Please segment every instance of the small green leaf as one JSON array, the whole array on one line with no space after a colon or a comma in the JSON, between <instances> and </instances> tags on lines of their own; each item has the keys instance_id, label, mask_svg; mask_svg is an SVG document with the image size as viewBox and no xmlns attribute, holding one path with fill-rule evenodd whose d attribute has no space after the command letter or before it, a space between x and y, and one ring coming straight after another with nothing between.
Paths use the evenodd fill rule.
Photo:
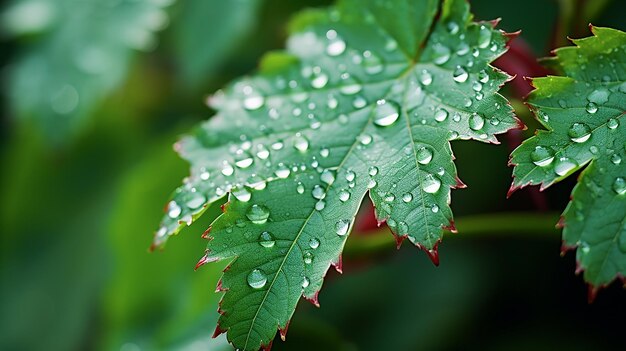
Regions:
<instances>
[{"instance_id":1,"label":"small green leaf","mask_svg":"<svg viewBox=\"0 0 626 351\"><path fill-rule=\"evenodd\" d=\"M496 92L509 77L488 64L504 52L507 37L490 22L474 23L465 0L430 1L418 0L372 1L343 0L330 9L309 11L292 22L287 52L265 59L261 73L238 80L209 99L217 114L176 145L177 151L192 164L191 173L166 207L167 214L153 242L156 247L202 214L207 205L229 193L229 200L222 215L212 224L207 254L199 263L234 258L217 289L227 291L221 303L221 316L217 332L228 331L228 339L239 349L254 350L270 344L279 328L283 336L301 294L317 304L317 295L329 266L341 267L341 252L363 198L369 194L375 205L378 219L386 222L399 239L407 238L437 261L437 248L444 228L453 229L449 189L462 185L457 176L449 141L468 138L497 144L495 136L519 125L505 99Z\"/></svg>"},{"instance_id":2,"label":"small green leaf","mask_svg":"<svg viewBox=\"0 0 626 351\"><path fill-rule=\"evenodd\" d=\"M580 269L585 270L584 279L596 288L608 284L618 276L623 277L626 273L626 180L626 133L624 115L626 108L626 33L608 28L592 27L593 37L573 41L577 46L558 49L550 63L565 75L533 79L533 85L537 88L529 95L528 102L538 119L548 130L539 130L537 135L528 139L512 153L511 163L514 165L512 191L520 187L539 184L543 189L567 177L587 165L572 193L571 200L562 217L564 247L577 247L577 257Z\"/></svg>"}]
</instances>

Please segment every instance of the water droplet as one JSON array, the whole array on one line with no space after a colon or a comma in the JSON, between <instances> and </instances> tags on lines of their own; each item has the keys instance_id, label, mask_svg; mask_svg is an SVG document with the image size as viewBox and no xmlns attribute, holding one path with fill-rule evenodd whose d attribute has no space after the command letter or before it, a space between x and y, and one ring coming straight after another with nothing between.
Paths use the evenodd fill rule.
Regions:
<instances>
[{"instance_id":1,"label":"water droplet","mask_svg":"<svg viewBox=\"0 0 626 351\"><path fill-rule=\"evenodd\" d=\"M490 45L492 34L491 30L487 27L485 25L481 25L479 30L477 44L479 48L486 48Z\"/></svg>"},{"instance_id":2,"label":"water droplet","mask_svg":"<svg viewBox=\"0 0 626 351\"><path fill-rule=\"evenodd\" d=\"M304 253L303 258L304 263L308 265L309 264L311 264L313 259L313 255L312 253L307 251L307 252Z\"/></svg>"},{"instance_id":3,"label":"water droplet","mask_svg":"<svg viewBox=\"0 0 626 351\"><path fill-rule=\"evenodd\" d=\"M591 114L595 114L597 112L598 108L597 104L592 102L589 102L586 106L586 111Z\"/></svg>"},{"instance_id":4,"label":"water droplet","mask_svg":"<svg viewBox=\"0 0 626 351\"><path fill-rule=\"evenodd\" d=\"M309 247L312 249L317 249L320 245L320 241L316 238L311 238L309 241Z\"/></svg>"},{"instance_id":5,"label":"water droplet","mask_svg":"<svg viewBox=\"0 0 626 351\"><path fill-rule=\"evenodd\" d=\"M359 95L355 97L352 103L353 107L357 109L360 109L366 106L367 104L367 100L363 97Z\"/></svg>"},{"instance_id":6,"label":"water droplet","mask_svg":"<svg viewBox=\"0 0 626 351\"><path fill-rule=\"evenodd\" d=\"M620 177L617 177L613 184L613 189L618 195L622 195L626 194L626 181L624 178Z\"/></svg>"},{"instance_id":7,"label":"water droplet","mask_svg":"<svg viewBox=\"0 0 626 351\"><path fill-rule=\"evenodd\" d=\"M453 78L455 82L460 83L466 82L469 76L469 75L465 68L461 66L457 66L453 73Z\"/></svg>"},{"instance_id":8,"label":"water droplet","mask_svg":"<svg viewBox=\"0 0 626 351\"><path fill-rule=\"evenodd\" d=\"M302 283L302 288L307 288L309 286L310 282L308 278L304 277Z\"/></svg>"},{"instance_id":9,"label":"water droplet","mask_svg":"<svg viewBox=\"0 0 626 351\"><path fill-rule=\"evenodd\" d=\"M608 128L612 130L616 129L619 125L619 121L618 120L614 118L610 118L607 123Z\"/></svg>"},{"instance_id":10,"label":"water droplet","mask_svg":"<svg viewBox=\"0 0 626 351\"><path fill-rule=\"evenodd\" d=\"M594 90L591 94L588 95L587 100L594 103L601 105L606 103L609 99L610 93L607 89L602 88Z\"/></svg>"},{"instance_id":11,"label":"water droplet","mask_svg":"<svg viewBox=\"0 0 626 351\"><path fill-rule=\"evenodd\" d=\"M264 160L268 158L270 154L270 152L263 144L259 144L258 146L257 144L257 151L256 156L260 159Z\"/></svg>"},{"instance_id":12,"label":"water droplet","mask_svg":"<svg viewBox=\"0 0 626 351\"><path fill-rule=\"evenodd\" d=\"M324 200L320 200L316 203L315 208L318 211L322 211L325 207L325 202Z\"/></svg>"},{"instance_id":13,"label":"water droplet","mask_svg":"<svg viewBox=\"0 0 626 351\"><path fill-rule=\"evenodd\" d=\"M594 155L598 153L599 151L598 147L594 145L593 145L589 147L589 151L593 154L594 154Z\"/></svg>"},{"instance_id":14,"label":"water droplet","mask_svg":"<svg viewBox=\"0 0 626 351\"><path fill-rule=\"evenodd\" d=\"M562 176L566 175L568 173L572 170L577 166L576 162L571 159L567 157L561 157L556 162L554 170L557 175Z\"/></svg>"},{"instance_id":15,"label":"water droplet","mask_svg":"<svg viewBox=\"0 0 626 351\"><path fill-rule=\"evenodd\" d=\"M449 33L453 35L457 34L459 31L459 25L455 22L452 21L447 23L446 27Z\"/></svg>"},{"instance_id":16,"label":"water droplet","mask_svg":"<svg viewBox=\"0 0 626 351\"><path fill-rule=\"evenodd\" d=\"M329 155L330 150L327 148L322 148L320 151L320 156L324 158L328 157Z\"/></svg>"},{"instance_id":17,"label":"water droplet","mask_svg":"<svg viewBox=\"0 0 626 351\"><path fill-rule=\"evenodd\" d=\"M248 210L246 214L247 218L254 224L262 224L266 223L269 217L269 209L263 205L253 204Z\"/></svg>"},{"instance_id":18,"label":"water droplet","mask_svg":"<svg viewBox=\"0 0 626 351\"><path fill-rule=\"evenodd\" d=\"M329 185L331 185L335 180L335 172L331 170L327 169L326 169L321 173L320 178L320 180L325 183Z\"/></svg>"},{"instance_id":19,"label":"water droplet","mask_svg":"<svg viewBox=\"0 0 626 351\"><path fill-rule=\"evenodd\" d=\"M574 123L568 131L568 135L573 142L580 143L586 142L590 138L591 134L591 128L587 124L583 123Z\"/></svg>"},{"instance_id":20,"label":"water droplet","mask_svg":"<svg viewBox=\"0 0 626 351\"><path fill-rule=\"evenodd\" d=\"M362 90L362 85L354 78L348 75L344 76L342 76L342 85L339 89L342 94L347 95L352 95L356 94Z\"/></svg>"},{"instance_id":21,"label":"water droplet","mask_svg":"<svg viewBox=\"0 0 626 351\"><path fill-rule=\"evenodd\" d=\"M198 208L205 204L206 200L205 196L196 192L192 196L185 204L187 207L193 210Z\"/></svg>"},{"instance_id":22,"label":"water droplet","mask_svg":"<svg viewBox=\"0 0 626 351\"><path fill-rule=\"evenodd\" d=\"M271 148L274 150L281 150L283 148L284 144L282 141L277 141L271 145Z\"/></svg>"},{"instance_id":23,"label":"water droplet","mask_svg":"<svg viewBox=\"0 0 626 351\"><path fill-rule=\"evenodd\" d=\"M395 199L395 195L392 193L388 193L384 194L383 200L386 202L393 202Z\"/></svg>"},{"instance_id":24,"label":"water droplet","mask_svg":"<svg viewBox=\"0 0 626 351\"><path fill-rule=\"evenodd\" d=\"M297 193L299 194L303 194L305 190L304 185L300 182L298 182L296 188Z\"/></svg>"},{"instance_id":25,"label":"water droplet","mask_svg":"<svg viewBox=\"0 0 626 351\"><path fill-rule=\"evenodd\" d=\"M372 139L371 135L367 134L362 134L357 137L357 138L359 142L363 145L368 145L371 143Z\"/></svg>"},{"instance_id":26,"label":"water droplet","mask_svg":"<svg viewBox=\"0 0 626 351\"><path fill-rule=\"evenodd\" d=\"M350 182L354 181L356 177L356 173L350 170L348 171L347 171L345 176L346 180L346 181Z\"/></svg>"},{"instance_id":27,"label":"water droplet","mask_svg":"<svg viewBox=\"0 0 626 351\"><path fill-rule=\"evenodd\" d=\"M406 193L402 196L402 200L406 203L408 203L412 201L413 197L414 196L410 193Z\"/></svg>"},{"instance_id":28,"label":"water droplet","mask_svg":"<svg viewBox=\"0 0 626 351\"><path fill-rule=\"evenodd\" d=\"M350 197L350 193L346 190L344 189L339 192L339 197L340 201L344 202L348 201Z\"/></svg>"},{"instance_id":29,"label":"water droplet","mask_svg":"<svg viewBox=\"0 0 626 351\"><path fill-rule=\"evenodd\" d=\"M376 176L378 174L379 170L377 167L373 166L371 166L368 171L368 174L371 176Z\"/></svg>"},{"instance_id":30,"label":"water droplet","mask_svg":"<svg viewBox=\"0 0 626 351\"><path fill-rule=\"evenodd\" d=\"M181 215L182 209L175 201L170 201L168 204L168 208L167 212L169 217L172 218L179 218L177 217Z\"/></svg>"},{"instance_id":31,"label":"water droplet","mask_svg":"<svg viewBox=\"0 0 626 351\"><path fill-rule=\"evenodd\" d=\"M376 55L370 51L365 51L363 54L363 65L366 73L371 75L376 74L382 72L384 66L382 60Z\"/></svg>"},{"instance_id":32,"label":"water droplet","mask_svg":"<svg viewBox=\"0 0 626 351\"><path fill-rule=\"evenodd\" d=\"M238 168L242 168L243 169L247 168L253 164L253 159L251 155L246 152L242 150L238 150L237 154L235 156L235 164Z\"/></svg>"},{"instance_id":33,"label":"water droplet","mask_svg":"<svg viewBox=\"0 0 626 351\"><path fill-rule=\"evenodd\" d=\"M233 175L234 171L234 169L226 160L225 162L224 160L223 165L221 172L224 176L229 176Z\"/></svg>"},{"instance_id":34,"label":"water droplet","mask_svg":"<svg viewBox=\"0 0 626 351\"><path fill-rule=\"evenodd\" d=\"M263 288L266 284L267 282L267 278L265 274L260 270L259 269L255 269L251 271L251 272L247 277L247 279L248 285L254 289L259 289Z\"/></svg>"},{"instance_id":35,"label":"water droplet","mask_svg":"<svg viewBox=\"0 0 626 351\"><path fill-rule=\"evenodd\" d=\"M425 86L429 86L433 81L433 77L428 70L424 69L423 71L422 69L419 79L421 84Z\"/></svg>"},{"instance_id":36,"label":"water droplet","mask_svg":"<svg viewBox=\"0 0 626 351\"><path fill-rule=\"evenodd\" d=\"M342 236L346 235L349 229L350 223L350 221L348 220L339 220L335 225L335 230L337 235Z\"/></svg>"},{"instance_id":37,"label":"water droplet","mask_svg":"<svg viewBox=\"0 0 626 351\"><path fill-rule=\"evenodd\" d=\"M543 146L536 146L530 156L533 163L538 166L543 167L550 165L554 159L554 153L551 148L547 148Z\"/></svg>"},{"instance_id":38,"label":"water droplet","mask_svg":"<svg viewBox=\"0 0 626 351\"><path fill-rule=\"evenodd\" d=\"M622 160L620 155L617 154L613 154L611 157L611 162L616 165L618 165L620 164Z\"/></svg>"},{"instance_id":39,"label":"water droplet","mask_svg":"<svg viewBox=\"0 0 626 351\"><path fill-rule=\"evenodd\" d=\"M434 63L438 65L441 65L446 63L450 58L450 50L449 48L445 46L440 44L436 44L433 48L433 54L432 58Z\"/></svg>"},{"instance_id":40,"label":"water droplet","mask_svg":"<svg viewBox=\"0 0 626 351\"><path fill-rule=\"evenodd\" d=\"M251 193L244 187L240 187L242 188L234 189L232 192L233 196L238 200L242 202L248 202L251 198Z\"/></svg>"},{"instance_id":41,"label":"water droplet","mask_svg":"<svg viewBox=\"0 0 626 351\"><path fill-rule=\"evenodd\" d=\"M263 96L258 93L254 91L252 91L247 94L246 95L243 101L243 107L248 110L253 111L251 110L256 110L263 106L263 105L265 101Z\"/></svg>"},{"instance_id":42,"label":"water droplet","mask_svg":"<svg viewBox=\"0 0 626 351\"><path fill-rule=\"evenodd\" d=\"M470 115L469 122L469 127L473 130L479 130L483 128L484 124L484 118L478 114L477 113L473 113L471 117Z\"/></svg>"},{"instance_id":43,"label":"water droplet","mask_svg":"<svg viewBox=\"0 0 626 351\"><path fill-rule=\"evenodd\" d=\"M307 150L309 146L309 142L307 138L305 137L300 133L296 133L294 140L294 148L302 152L307 151Z\"/></svg>"},{"instance_id":44,"label":"water droplet","mask_svg":"<svg viewBox=\"0 0 626 351\"><path fill-rule=\"evenodd\" d=\"M487 83L489 80L489 75L485 70L481 70L478 75L478 80L482 83Z\"/></svg>"},{"instance_id":45,"label":"water droplet","mask_svg":"<svg viewBox=\"0 0 626 351\"><path fill-rule=\"evenodd\" d=\"M457 55L462 56L466 55L470 50L469 46L467 43L463 42L461 42L457 48L457 52L456 50Z\"/></svg>"},{"instance_id":46,"label":"water droplet","mask_svg":"<svg viewBox=\"0 0 626 351\"><path fill-rule=\"evenodd\" d=\"M277 177L283 179L287 178L290 174L291 171L290 170L284 163L279 163L274 173Z\"/></svg>"},{"instance_id":47,"label":"water droplet","mask_svg":"<svg viewBox=\"0 0 626 351\"><path fill-rule=\"evenodd\" d=\"M336 56L340 55L344 52L346 48L346 44L337 34L335 30L330 30L325 34L329 42L326 48L326 51L329 56Z\"/></svg>"},{"instance_id":48,"label":"water droplet","mask_svg":"<svg viewBox=\"0 0 626 351\"><path fill-rule=\"evenodd\" d=\"M376 108L374 112L374 123L379 126L389 126L398 120L399 116L399 105L393 101L389 101L382 99L377 101Z\"/></svg>"},{"instance_id":49,"label":"water droplet","mask_svg":"<svg viewBox=\"0 0 626 351\"><path fill-rule=\"evenodd\" d=\"M435 113L434 117L436 121L441 122L445 121L448 116L448 111L444 109L438 109Z\"/></svg>"},{"instance_id":50,"label":"water droplet","mask_svg":"<svg viewBox=\"0 0 626 351\"><path fill-rule=\"evenodd\" d=\"M476 81L472 83L472 89L477 92L483 91L482 90L483 86L480 82Z\"/></svg>"},{"instance_id":51,"label":"water droplet","mask_svg":"<svg viewBox=\"0 0 626 351\"><path fill-rule=\"evenodd\" d=\"M425 147L422 147L417 150L416 157L419 164L426 165L430 163L433 157L433 153L429 148Z\"/></svg>"},{"instance_id":52,"label":"water droplet","mask_svg":"<svg viewBox=\"0 0 626 351\"><path fill-rule=\"evenodd\" d=\"M259 244L264 247L267 248L272 248L275 244L275 240L273 236L270 232L266 231L264 231L259 237Z\"/></svg>"},{"instance_id":53,"label":"water droplet","mask_svg":"<svg viewBox=\"0 0 626 351\"><path fill-rule=\"evenodd\" d=\"M316 199L321 200L325 198L326 194L325 195L325 190L319 185L315 185L312 190L312 196Z\"/></svg>"},{"instance_id":54,"label":"water droplet","mask_svg":"<svg viewBox=\"0 0 626 351\"><path fill-rule=\"evenodd\" d=\"M367 187L368 189L372 189L372 188L376 187L377 183L374 179L370 179L368 182Z\"/></svg>"},{"instance_id":55,"label":"water droplet","mask_svg":"<svg viewBox=\"0 0 626 351\"><path fill-rule=\"evenodd\" d=\"M424 178L422 182L422 189L427 193L435 193L439 190L441 185L441 181L437 178L431 174L427 174Z\"/></svg>"},{"instance_id":56,"label":"water droplet","mask_svg":"<svg viewBox=\"0 0 626 351\"><path fill-rule=\"evenodd\" d=\"M431 207L431 211L434 213L438 213L440 208L439 207L437 204L433 204Z\"/></svg>"}]
</instances>

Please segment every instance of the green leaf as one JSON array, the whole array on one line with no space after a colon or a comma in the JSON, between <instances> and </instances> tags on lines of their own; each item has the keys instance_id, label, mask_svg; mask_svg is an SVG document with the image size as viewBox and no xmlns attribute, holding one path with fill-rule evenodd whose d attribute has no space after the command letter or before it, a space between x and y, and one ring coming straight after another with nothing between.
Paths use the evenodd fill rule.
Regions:
<instances>
[{"instance_id":1,"label":"green leaf","mask_svg":"<svg viewBox=\"0 0 626 351\"><path fill-rule=\"evenodd\" d=\"M626 273L626 156L625 148L626 134L624 119L626 104L626 33L609 28L591 27L595 36L573 41L577 46L558 49L555 58L549 61L565 75L533 79L533 85L537 88L528 96L528 103L546 130L540 130L512 153L511 163L515 166L513 173L514 179L511 191L527 185L540 185L542 189L562 180L588 164L581 174L562 218L564 247L578 248L576 253L580 269L585 270L584 279L596 288L608 284L617 276L623 277Z\"/></svg>"},{"instance_id":2,"label":"green leaf","mask_svg":"<svg viewBox=\"0 0 626 351\"><path fill-rule=\"evenodd\" d=\"M10 106L15 117L22 119L32 119L38 122L51 140L58 142L79 129L96 105L123 81L135 50L151 51L156 45L156 32L168 24L168 16L165 10L174 0L123 0L112 3L95 0L79 1L69 0L47 1L30 0L26 1L16 1L2 13L3 24L1 30L15 36L37 33L36 43L27 47L25 52L8 71L8 83Z\"/></svg>"},{"instance_id":3,"label":"green leaf","mask_svg":"<svg viewBox=\"0 0 626 351\"><path fill-rule=\"evenodd\" d=\"M166 207L167 213L153 243L159 247L172 234L201 215L207 205L229 193L229 202L211 227L211 238L206 255L199 263L234 258L217 290L228 290L221 303L221 317L216 332L228 331L228 339L239 349L252 350L269 345L280 328L282 337L301 295L317 304L317 295L329 266L341 267L341 252L363 198L369 193L380 221L385 221L400 240L407 238L437 261L437 248L444 228L453 229L449 190L463 184L458 180L449 140L468 139L497 143L495 136L519 125L508 103L496 90L510 77L488 65L505 51L506 35L493 28L494 22L474 23L465 0L431 1L416 0L376 1L343 0L330 9L308 11L292 22L287 54L270 54L261 66L269 69L237 81L210 99L210 105L219 112L176 145L176 150L192 164L191 173Z\"/></svg>"}]
</instances>

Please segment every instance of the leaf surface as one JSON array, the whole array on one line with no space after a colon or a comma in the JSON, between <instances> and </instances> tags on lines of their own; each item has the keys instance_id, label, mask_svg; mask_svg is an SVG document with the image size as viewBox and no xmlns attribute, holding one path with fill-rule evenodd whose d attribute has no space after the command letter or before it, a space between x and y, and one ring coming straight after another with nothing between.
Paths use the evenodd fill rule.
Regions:
<instances>
[{"instance_id":1,"label":"leaf surface","mask_svg":"<svg viewBox=\"0 0 626 351\"><path fill-rule=\"evenodd\" d=\"M218 332L228 331L228 338L238 349L251 350L269 346L279 328L283 337L300 295L317 304L317 296L329 266L341 267L341 252L363 198L369 194L376 207L376 218L387 223L400 241L406 237L437 261L437 247L445 227L453 230L450 189L462 185L457 176L449 141L467 139L496 143L495 136L519 125L509 105L497 91L509 77L488 64L504 52L507 37L490 22L473 23L466 0L433 1L414 0L378 1L343 0L330 9L306 11L292 22L287 51L271 53L263 60L259 74L236 81L209 100L217 114L175 145L178 152L192 164L191 173L166 207L167 214L155 236L154 246L161 246L167 238L202 214L206 205L229 193L229 202L210 228L210 242L201 263L224 259L233 259L217 290L227 291L221 303Z\"/></svg>"},{"instance_id":2,"label":"leaf surface","mask_svg":"<svg viewBox=\"0 0 626 351\"><path fill-rule=\"evenodd\" d=\"M534 91L528 96L528 103L540 122L548 130L539 130L534 137L528 139L512 153L511 162L515 167L513 173L514 179L511 190L528 185L540 185L542 190L584 168L572 193L570 201L562 217L564 247L577 249L576 254L580 270L584 270L584 279L595 288L608 284L618 276L623 277L626 271L626 136L624 117L626 109L626 33L608 28L592 27L594 36L572 41L577 45L556 50L556 57L549 60L550 65L564 75L533 79Z\"/></svg>"}]
</instances>

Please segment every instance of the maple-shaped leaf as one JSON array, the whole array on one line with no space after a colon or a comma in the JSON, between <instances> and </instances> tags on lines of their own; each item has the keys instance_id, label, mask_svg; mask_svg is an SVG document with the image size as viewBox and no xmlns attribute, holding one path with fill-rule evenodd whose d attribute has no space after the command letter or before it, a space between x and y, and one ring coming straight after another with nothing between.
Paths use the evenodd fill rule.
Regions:
<instances>
[{"instance_id":1,"label":"maple-shaped leaf","mask_svg":"<svg viewBox=\"0 0 626 351\"><path fill-rule=\"evenodd\" d=\"M259 74L238 80L209 100L217 114L176 145L177 151L192 164L191 173L166 207L167 215L155 237L154 246L162 245L167 237L202 214L207 205L230 193L224 212L211 226L207 252L199 264L214 260L233 259L217 289L226 292L221 303L218 333L228 331L228 339L239 349L252 350L269 346L279 328L283 337L300 295L315 303L325 275L331 264L341 270L341 252L363 198L369 194L375 206L378 219L386 222L400 241L405 238L426 251L436 263L438 246L444 228L453 229L449 189L463 185L457 177L449 141L468 138L497 144L495 136L519 125L507 101L496 91L510 77L488 65L505 51L507 36L494 28L495 22L473 23L466 0L407 0L383 1L343 0L331 9L306 11L292 23L287 51L270 54L262 61Z\"/></svg>"},{"instance_id":2,"label":"maple-shaped leaf","mask_svg":"<svg viewBox=\"0 0 626 351\"><path fill-rule=\"evenodd\" d=\"M626 107L626 33L609 28L591 27L594 36L573 41L577 46L556 49L556 57L549 60L551 65L564 75L532 79L535 90L528 96L528 104L535 113L540 123L549 130L539 130L535 136L528 139L512 153L511 162L515 167L513 173L514 179L511 190L528 185L540 184L543 189L565 178L588 164L581 174L562 217L564 248L577 248L578 270L584 270L584 278L590 284L592 296L598 287L609 284L616 276L623 277L626 272L626 125L624 118Z\"/></svg>"}]
</instances>

